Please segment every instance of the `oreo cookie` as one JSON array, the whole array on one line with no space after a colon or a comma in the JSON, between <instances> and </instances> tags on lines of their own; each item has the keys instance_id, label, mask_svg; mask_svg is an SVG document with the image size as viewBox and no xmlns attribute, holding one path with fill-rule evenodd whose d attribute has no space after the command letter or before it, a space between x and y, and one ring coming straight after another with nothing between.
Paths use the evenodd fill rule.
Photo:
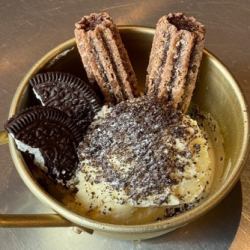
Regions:
<instances>
[{"instance_id":1,"label":"oreo cookie","mask_svg":"<svg viewBox=\"0 0 250 250\"><path fill-rule=\"evenodd\" d=\"M99 98L89 85L79 78L73 75L67 73L57 72L47 72L38 74L30 80L30 83L33 88L33 91L36 96L41 102L43 106L48 106L53 107L62 111L75 120L77 124L82 131L89 125L93 118L95 114L99 111L101 107Z\"/></svg>"},{"instance_id":2,"label":"oreo cookie","mask_svg":"<svg viewBox=\"0 0 250 250\"><path fill-rule=\"evenodd\" d=\"M5 128L9 134L13 137L19 150L33 156L34 163L47 173L55 181L67 186L74 176L78 163L78 158L76 152L77 147L82 138L81 131L74 125L74 121L63 112L57 109L50 107L35 106L25 110L8 120L5 126Z\"/></svg>"}]
</instances>

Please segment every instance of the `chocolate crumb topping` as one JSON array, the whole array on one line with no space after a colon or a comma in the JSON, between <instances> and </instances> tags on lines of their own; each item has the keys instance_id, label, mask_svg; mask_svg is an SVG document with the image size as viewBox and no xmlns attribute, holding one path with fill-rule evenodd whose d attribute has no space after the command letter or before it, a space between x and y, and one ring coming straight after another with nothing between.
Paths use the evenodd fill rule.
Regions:
<instances>
[{"instance_id":1,"label":"chocolate crumb topping","mask_svg":"<svg viewBox=\"0 0 250 250\"><path fill-rule=\"evenodd\" d=\"M189 141L196 136L198 131L193 129L189 119L184 119L185 116L179 111L172 110L153 98L144 96L144 97L122 102L115 106L111 110L105 117L95 121L88 129L83 141L79 144L78 153L82 171L85 175L85 181L98 183L103 182L107 182L117 190L124 190L130 199L138 205L142 199L151 195L165 194L165 188L175 184L180 180L175 179L172 174L177 170L182 171L186 165L190 164L192 155L187 143L182 143L182 147L178 146L179 143ZM155 199L155 204L164 202L167 199L166 194L162 199ZM87 169L86 164L94 168L92 172Z\"/></svg>"}]
</instances>

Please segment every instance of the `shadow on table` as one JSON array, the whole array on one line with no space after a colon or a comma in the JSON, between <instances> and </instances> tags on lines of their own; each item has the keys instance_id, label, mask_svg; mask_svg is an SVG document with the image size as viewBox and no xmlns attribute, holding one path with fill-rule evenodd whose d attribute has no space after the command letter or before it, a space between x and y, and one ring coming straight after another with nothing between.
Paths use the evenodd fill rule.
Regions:
<instances>
[{"instance_id":1,"label":"shadow on table","mask_svg":"<svg viewBox=\"0 0 250 250\"><path fill-rule=\"evenodd\" d=\"M145 241L146 245L148 243L151 245L163 244L165 242L169 249L193 249L191 250L200 249L228 249L233 241L239 225L241 215L242 205L242 199L241 186L239 181L235 188L231 192L219 205L206 215L191 224L162 236L155 239Z\"/></svg>"}]
</instances>

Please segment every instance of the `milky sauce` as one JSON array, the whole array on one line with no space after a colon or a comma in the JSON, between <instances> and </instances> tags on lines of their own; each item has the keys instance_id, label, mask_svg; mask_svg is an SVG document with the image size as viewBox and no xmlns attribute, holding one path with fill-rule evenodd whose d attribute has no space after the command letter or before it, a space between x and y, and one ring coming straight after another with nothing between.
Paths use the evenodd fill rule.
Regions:
<instances>
[{"instance_id":1,"label":"milky sauce","mask_svg":"<svg viewBox=\"0 0 250 250\"><path fill-rule=\"evenodd\" d=\"M218 125L211 115L194 112L192 119L187 117L191 122L192 126L199 128L199 136L193 143L199 144L201 148L199 155L195 155L197 164L188 168L182 174L182 181L165 189L167 200L161 204L155 205L150 196L145 198L141 204L133 204L125 192L121 190L117 191L108 183L104 181L96 183L86 181L85 174L79 170L77 175L78 183L76 186L78 190L74 200L66 195L63 202L71 209L78 213L99 221L117 224L141 224L167 218L178 214L190 209L206 199L221 175L223 171L224 160L223 139ZM105 117L109 110L104 108L102 113L99 114L99 117ZM85 169L89 168L93 171L93 169L86 160L84 164ZM116 164L119 164L119 158L115 158ZM94 122L99 123L99 118ZM183 145L179 145L181 148Z\"/></svg>"},{"instance_id":2,"label":"milky sauce","mask_svg":"<svg viewBox=\"0 0 250 250\"><path fill-rule=\"evenodd\" d=\"M117 203L115 197L109 196L108 191L106 194L102 192L109 186L104 183L99 184L94 186L85 181L81 172L78 172L77 176L78 180L76 186L79 190L69 190L58 184L53 183L53 181L45 175L45 173L38 168L28 159L26 160L34 176L37 180L46 190L49 193L71 210L81 215L100 221L117 224L141 224L164 219L182 213L203 202L213 192L213 188L223 179L224 159L223 138L220 132L220 129L217 123L210 114L199 111L200 112L192 112L191 118L198 122L199 127L207 141L207 150L210 170L209 173L209 182L204 190L201 194L199 199L191 203L182 203L178 205L173 205L178 199L172 200L172 205L165 206L152 206L142 207L134 206L128 203L122 204ZM101 199L92 199L91 193L93 191L102 195ZM108 109L104 107L98 118L103 117L108 113ZM98 119L94 122L100 122Z\"/></svg>"}]
</instances>

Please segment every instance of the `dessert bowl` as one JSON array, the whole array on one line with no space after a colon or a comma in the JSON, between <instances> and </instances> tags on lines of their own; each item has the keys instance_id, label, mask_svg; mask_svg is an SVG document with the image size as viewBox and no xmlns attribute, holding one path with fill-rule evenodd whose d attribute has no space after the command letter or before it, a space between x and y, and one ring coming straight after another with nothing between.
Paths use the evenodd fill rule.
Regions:
<instances>
[{"instance_id":1,"label":"dessert bowl","mask_svg":"<svg viewBox=\"0 0 250 250\"><path fill-rule=\"evenodd\" d=\"M248 150L249 125L247 108L242 94L235 80L230 73L216 57L205 49L203 56L202 63L192 102L199 107L199 109L209 114L215 119L219 126L223 139L223 145L224 151L223 164L216 166L214 181L208 196L196 207L188 211L167 219L160 221L138 225L120 225L96 221L79 214L68 207L58 198L56 194L45 189L31 171L22 155L17 149L14 140L9 136L8 140L12 159L19 174L25 183L35 196L54 210L58 214L44 215L19 215L14 216L0 215L0 226L12 226L20 227L31 226L75 226L84 231L92 233L93 231L108 236L131 240L152 238L166 233L184 225L203 215L219 203L228 193L238 181L246 159ZM24 108L33 105L35 101L34 96L29 85L29 79L39 72L56 71L69 72L86 80L86 76L75 43L75 39L71 39L53 49L35 64L25 76L19 85L14 96L9 113L9 118ZM145 27L127 26L120 26L119 29L124 43L126 47L140 84L139 88L142 90L144 86L147 65L153 37L154 33L154 29ZM2 144L7 141L4 132L1 132L0 140ZM212 145L216 148L216 143Z\"/></svg>"}]
</instances>

